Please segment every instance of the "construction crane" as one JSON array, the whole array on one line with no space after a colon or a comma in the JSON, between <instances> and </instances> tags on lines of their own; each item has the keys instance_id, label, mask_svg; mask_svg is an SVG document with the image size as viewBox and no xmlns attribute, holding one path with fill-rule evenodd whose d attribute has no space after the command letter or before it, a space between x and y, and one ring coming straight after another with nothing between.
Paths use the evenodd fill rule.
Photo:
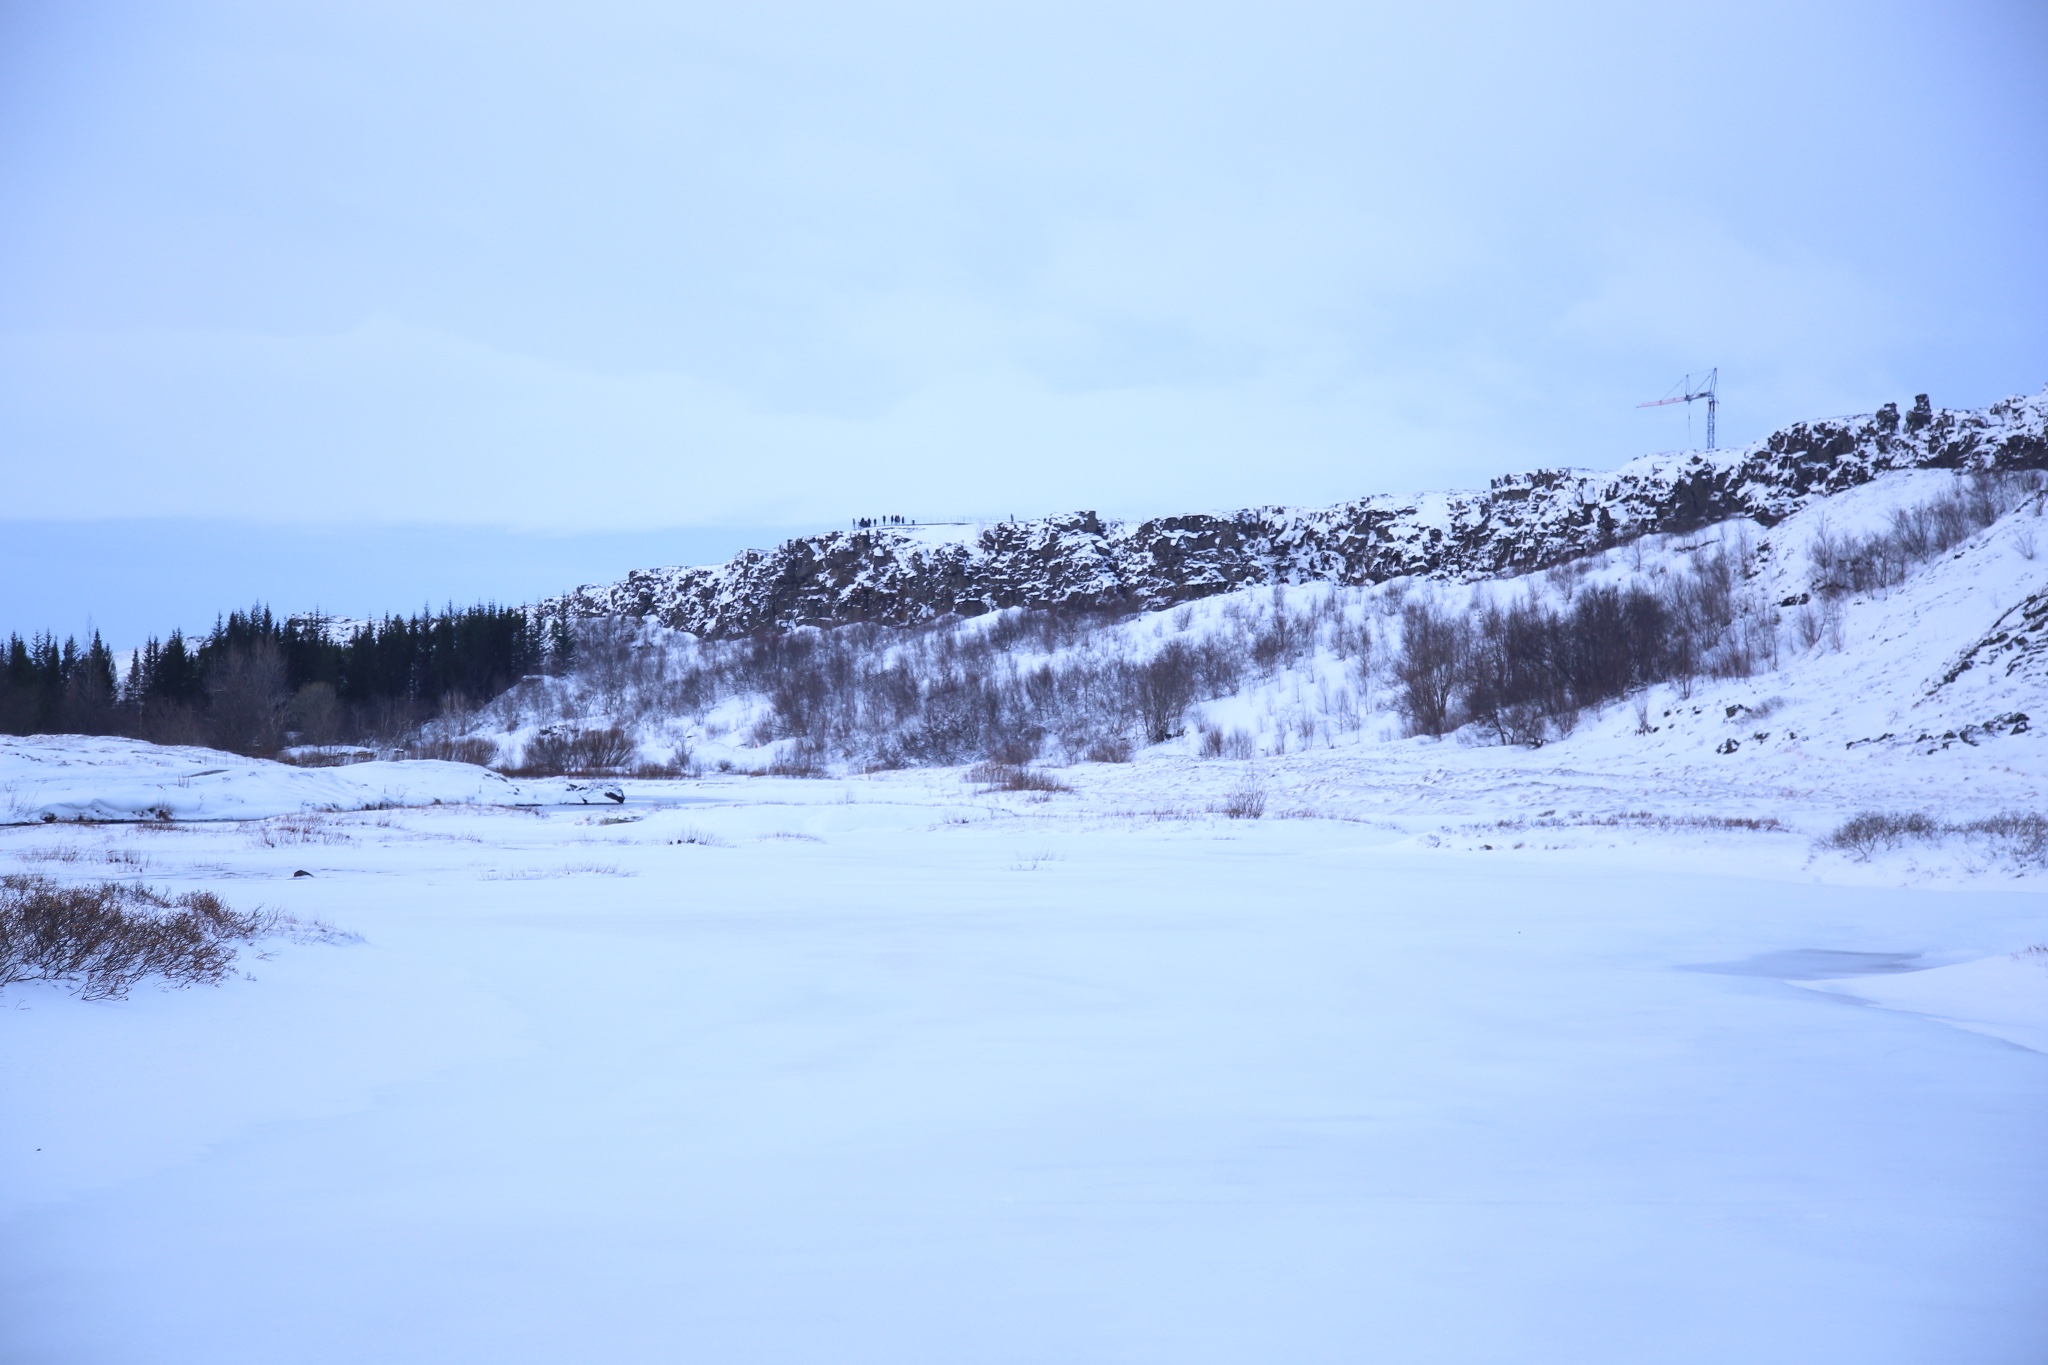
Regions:
<instances>
[{"instance_id":1,"label":"construction crane","mask_svg":"<svg viewBox=\"0 0 2048 1365\"><path fill-rule=\"evenodd\" d=\"M1705 448L1710 451L1716 448L1717 385L1718 367L1707 372L1702 382L1696 386L1690 373L1683 378L1672 395L1638 404L1639 409L1683 403L1688 405L1688 415L1692 401L1704 399L1706 403L1706 433Z\"/></svg>"}]
</instances>

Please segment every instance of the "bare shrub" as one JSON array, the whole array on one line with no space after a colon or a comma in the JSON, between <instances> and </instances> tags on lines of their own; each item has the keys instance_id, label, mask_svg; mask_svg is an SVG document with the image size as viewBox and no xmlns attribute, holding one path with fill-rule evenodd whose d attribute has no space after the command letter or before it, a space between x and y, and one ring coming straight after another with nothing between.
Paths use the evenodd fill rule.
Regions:
<instances>
[{"instance_id":1,"label":"bare shrub","mask_svg":"<svg viewBox=\"0 0 2048 1365\"><path fill-rule=\"evenodd\" d=\"M580 656L586 662L560 685L521 684L490 704L490 719L509 730L541 722L544 736L528 746L522 771L570 770L557 717L600 713L631 728L650 718L702 717L727 701L743 701L741 731L756 746L802 741L818 759L866 770L992 761L1027 767L1051 746L1068 760L1122 761L1125 737L1145 744L1180 733L1190 704L1234 693L1249 665L1251 638L1265 613L1239 611L1217 634L1177 639L1155 620L1156 649L1139 655L1132 640L1103 635L1126 618L1105 610L1008 610L969 622L947 617L911 627L856 623L825 629L766 630L744 639L702 640L643 623L634 631L591 636ZM1310 648L1327 603L1316 597L1305 612L1284 613L1286 639Z\"/></svg>"},{"instance_id":2,"label":"bare shrub","mask_svg":"<svg viewBox=\"0 0 2048 1365\"><path fill-rule=\"evenodd\" d=\"M422 741L415 750L415 756L421 759L450 761L484 767L496 766L499 756L497 743L489 738L474 736L455 736L451 737L439 737Z\"/></svg>"},{"instance_id":3,"label":"bare shrub","mask_svg":"<svg viewBox=\"0 0 2048 1365\"><path fill-rule=\"evenodd\" d=\"M562 728L544 729L528 742L520 766L509 771L525 776L583 776L616 774L633 760L635 747L630 737L619 727L586 729Z\"/></svg>"},{"instance_id":4,"label":"bare shrub","mask_svg":"<svg viewBox=\"0 0 2048 1365\"><path fill-rule=\"evenodd\" d=\"M1258 756L1255 736L1241 728L1233 728L1227 731L1219 726L1204 726L1198 756L1207 759L1247 760Z\"/></svg>"},{"instance_id":5,"label":"bare shrub","mask_svg":"<svg viewBox=\"0 0 2048 1365\"><path fill-rule=\"evenodd\" d=\"M1131 689L1148 742L1160 743L1180 733L1182 717L1187 706L1195 699L1199 676L1199 661L1196 651L1178 639L1169 641L1149 660L1131 671Z\"/></svg>"},{"instance_id":6,"label":"bare shrub","mask_svg":"<svg viewBox=\"0 0 2048 1365\"><path fill-rule=\"evenodd\" d=\"M1455 697L1465 655L1467 635L1466 622L1427 601L1409 602L1402 610L1402 649L1392 668L1400 688L1399 705L1412 733L1440 736L1453 726Z\"/></svg>"},{"instance_id":7,"label":"bare shrub","mask_svg":"<svg viewBox=\"0 0 2048 1365\"><path fill-rule=\"evenodd\" d=\"M262 847L278 847L308 845L332 845L353 843L354 839L345 831L334 828L325 817L315 814L295 814L255 822L251 835L252 841Z\"/></svg>"},{"instance_id":8,"label":"bare shrub","mask_svg":"<svg viewBox=\"0 0 2048 1365\"><path fill-rule=\"evenodd\" d=\"M143 980L155 978L170 988L217 983L226 978L236 961L236 945L284 934L304 940L335 942L347 938L327 926L265 911L235 912L210 892L196 891L173 895L138 885L114 882L67 886L41 876L0 876L0 985L39 980L67 983L84 999L119 999Z\"/></svg>"},{"instance_id":9,"label":"bare shrub","mask_svg":"<svg viewBox=\"0 0 2048 1365\"><path fill-rule=\"evenodd\" d=\"M2048 818L2034 812L2008 812L1993 816L1955 824L1949 827L1959 834L1985 837L1994 843L2007 856L2022 863L2037 866L2048 864Z\"/></svg>"},{"instance_id":10,"label":"bare shrub","mask_svg":"<svg viewBox=\"0 0 2048 1365\"><path fill-rule=\"evenodd\" d=\"M616 864L578 863L548 867L485 871L479 874L479 881L534 881L583 876L625 877L638 874L621 870Z\"/></svg>"},{"instance_id":11,"label":"bare shrub","mask_svg":"<svg viewBox=\"0 0 2048 1365\"><path fill-rule=\"evenodd\" d=\"M1920 813L1902 815L1880 812L1864 812L1845 822L1820 842L1821 846L1846 852L1863 862L1879 851L1895 849L1909 840L1934 843L1951 837L1981 841L1995 854L2028 866L2048 866L2048 818L2037 812L2011 811L1964 821L1942 822Z\"/></svg>"},{"instance_id":12,"label":"bare shrub","mask_svg":"<svg viewBox=\"0 0 2048 1365\"><path fill-rule=\"evenodd\" d=\"M1021 766L996 763L984 763L971 768L966 775L968 781L982 786L984 790L1040 792L1067 792L1073 789L1043 771Z\"/></svg>"},{"instance_id":13,"label":"bare shrub","mask_svg":"<svg viewBox=\"0 0 2048 1365\"><path fill-rule=\"evenodd\" d=\"M1954 486L1924 504L1893 510L1888 526L1868 535L1836 535L1822 528L1808 545L1812 591L1827 597L1882 592L1903 582L1915 567L1946 552L2036 496L2042 485L2039 471L1979 471L1959 478Z\"/></svg>"},{"instance_id":14,"label":"bare shrub","mask_svg":"<svg viewBox=\"0 0 2048 1365\"><path fill-rule=\"evenodd\" d=\"M1793 618L1794 639L1803 651L1811 651L1821 642L1826 632L1823 616L1810 605L1802 604Z\"/></svg>"},{"instance_id":15,"label":"bare shrub","mask_svg":"<svg viewBox=\"0 0 2048 1365\"><path fill-rule=\"evenodd\" d=\"M210 722L217 746L242 754L259 755L272 753L284 744L286 713L286 665L281 653L273 642L264 639L231 649L211 668L207 680Z\"/></svg>"},{"instance_id":16,"label":"bare shrub","mask_svg":"<svg viewBox=\"0 0 2048 1365\"><path fill-rule=\"evenodd\" d=\"M1750 576L1752 553L1744 536L1696 547L1691 569L1661 575L1655 587L1584 586L1574 576L1566 605L1555 607L1532 594L1505 606L1487 601L1460 618L1418 601L1404 608L1404 644L1392 667L1409 733L1440 734L1469 718L1485 725L1501 743L1538 745L1551 735L1570 735L1582 711L1669 681L1685 696L1699 676L1746 677L1777 664L1778 621L1774 607L1740 585Z\"/></svg>"},{"instance_id":17,"label":"bare shrub","mask_svg":"<svg viewBox=\"0 0 2048 1365\"><path fill-rule=\"evenodd\" d=\"M789 746L773 758L764 771L771 776L809 779L829 776L829 771L825 765L821 746L810 742L800 742Z\"/></svg>"},{"instance_id":18,"label":"bare shrub","mask_svg":"<svg viewBox=\"0 0 2048 1365\"><path fill-rule=\"evenodd\" d=\"M1101 736L1089 742L1083 753L1084 760L1089 762L1119 764L1131 761L1134 747L1129 739L1120 735Z\"/></svg>"},{"instance_id":19,"label":"bare shrub","mask_svg":"<svg viewBox=\"0 0 2048 1365\"><path fill-rule=\"evenodd\" d=\"M366 747L331 745L324 746L284 749L276 755L278 761L289 765L310 768L338 767L377 760L377 751Z\"/></svg>"},{"instance_id":20,"label":"bare shrub","mask_svg":"<svg viewBox=\"0 0 2048 1365\"><path fill-rule=\"evenodd\" d=\"M1581 563L1536 580L1520 605L1450 611L1399 580L1362 595L1324 586L1228 597L1200 633L1193 615L1163 613L1136 632L1114 611L1010 608L968 621L947 617L908 627L868 623L769 630L744 638L703 640L647 622L586 632L578 671L564 679L529 679L489 704L490 719L507 730L543 727L521 756L523 773L622 771L576 748L584 739L563 718L601 714L626 729L689 717L776 749L776 772L995 763L1027 768L1049 753L1065 761L1125 762L1134 746L1166 742L1181 734L1199 704L1238 694L1246 680L1322 656L1339 668L1317 667L1313 703L1302 694L1258 737L1210 726L1193 746L1207 758L1249 758L1263 746L1278 754L1362 731L1378 696L1399 706L1411 733L1443 734L1472 718L1487 724L1503 742L1533 744L1571 732L1580 710L1668 679L1685 696L1697 677L1746 675L1776 659L1777 623L1756 602L1748 547L1739 534L1690 545L1691 567L1659 574L1655 590L1591 584ZM1375 623L1389 613L1402 619L1405 631ZM1546 582L1571 595L1561 607Z\"/></svg>"},{"instance_id":21,"label":"bare shrub","mask_svg":"<svg viewBox=\"0 0 2048 1365\"><path fill-rule=\"evenodd\" d=\"M1590 828L1630 828L1668 831L1683 830L1741 831L1776 833L1785 831L1784 825L1775 817L1723 816L1657 813L1642 811L1594 814L1574 810L1563 814L1547 811L1533 817L1513 817L1481 825L1464 826L1468 830L1484 832L1521 832L1540 829Z\"/></svg>"},{"instance_id":22,"label":"bare shrub","mask_svg":"<svg viewBox=\"0 0 2048 1365\"><path fill-rule=\"evenodd\" d=\"M1231 791L1219 808L1223 814L1232 819L1259 819L1266 812L1267 797L1265 790L1254 775L1247 774Z\"/></svg>"},{"instance_id":23,"label":"bare shrub","mask_svg":"<svg viewBox=\"0 0 2048 1365\"><path fill-rule=\"evenodd\" d=\"M1861 813L1844 822L1822 841L1824 846L1850 853L1860 860L1866 860L1878 851L1896 848L1907 838L1927 839L1939 837L1944 828L1940 823L1923 814L1916 813L1903 815L1873 811Z\"/></svg>"},{"instance_id":24,"label":"bare shrub","mask_svg":"<svg viewBox=\"0 0 2048 1365\"><path fill-rule=\"evenodd\" d=\"M345 717L344 710L334 686L326 681L312 681L300 687L285 708L284 719L288 731L298 744L316 746L332 744L340 735Z\"/></svg>"}]
</instances>

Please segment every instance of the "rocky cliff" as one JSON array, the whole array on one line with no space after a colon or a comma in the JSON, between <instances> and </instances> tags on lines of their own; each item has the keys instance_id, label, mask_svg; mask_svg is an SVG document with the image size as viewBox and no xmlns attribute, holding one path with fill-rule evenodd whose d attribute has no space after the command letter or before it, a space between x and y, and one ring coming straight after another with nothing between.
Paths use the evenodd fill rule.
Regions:
<instances>
[{"instance_id":1,"label":"rocky cliff","mask_svg":"<svg viewBox=\"0 0 2048 1365\"><path fill-rule=\"evenodd\" d=\"M1407 497L1375 496L1320 509L1269 507L1121 523L1088 512L983 527L956 541L916 529L887 528L806 536L719 566L638 570L616 584L586 586L539 605L546 615L641 617L706 636L735 636L766 628L870 621L897 624L1018 606L1156 608L1249 585L1314 581L1368 584L1406 574L1472 580L1538 569L1651 532L1678 532L1740 515L1771 525L1810 501L1904 468L2009 469L2048 467L2048 389L1972 411L1934 410L1923 394L1903 417L1894 403L1866 416L1795 424L1745 448L1644 457L1608 474L1554 468L1498 478L1486 490Z\"/></svg>"}]
</instances>

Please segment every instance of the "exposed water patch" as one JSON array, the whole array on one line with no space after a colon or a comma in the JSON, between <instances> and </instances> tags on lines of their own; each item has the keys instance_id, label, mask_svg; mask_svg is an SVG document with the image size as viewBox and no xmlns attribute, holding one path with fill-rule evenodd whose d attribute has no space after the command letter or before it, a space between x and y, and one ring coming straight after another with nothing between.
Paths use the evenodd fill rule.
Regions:
<instances>
[{"instance_id":1,"label":"exposed water patch","mask_svg":"<svg viewBox=\"0 0 2048 1365\"><path fill-rule=\"evenodd\" d=\"M1916 952L1882 952L1817 949L1793 949L1759 954L1739 961L1681 966L1681 970L1785 980L1815 980L1908 972L1924 969L1923 954Z\"/></svg>"}]
</instances>

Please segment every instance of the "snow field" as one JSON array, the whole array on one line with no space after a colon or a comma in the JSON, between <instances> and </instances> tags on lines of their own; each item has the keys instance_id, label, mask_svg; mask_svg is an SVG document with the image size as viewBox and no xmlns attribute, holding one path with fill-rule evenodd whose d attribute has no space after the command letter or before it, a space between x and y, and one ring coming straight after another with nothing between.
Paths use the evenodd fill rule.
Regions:
<instances>
[{"instance_id":1,"label":"snow field","mask_svg":"<svg viewBox=\"0 0 2048 1365\"><path fill-rule=\"evenodd\" d=\"M304 768L197 747L162 746L110 736L0 736L0 825L78 822L253 820L300 813L446 804L521 807L605 804L616 783L534 779L513 780L474 765L439 761L369 762L331 768Z\"/></svg>"},{"instance_id":2,"label":"snow field","mask_svg":"<svg viewBox=\"0 0 2048 1365\"><path fill-rule=\"evenodd\" d=\"M973 793L949 773L813 782L753 779L634 785L616 810L425 807L249 822L0 829L0 861L82 876L98 865L322 919L365 936L358 946L284 948L229 986L90 1006L40 986L0 997L6 1183L0 1190L0 1359L176 1362L428 1360L1723 1361L2034 1362L2046 1351L2048 1056L1900 1011L1872 1009L1782 979L1808 949L1970 962L2046 935L2039 895L1987 889L1879 889L1818 882L1768 831L1593 827L1625 846L1490 851L1342 819L1225 820L1190 808L1139 811L1099 785L1045 799ZM1235 765L1167 759L1073 770L1078 779L1217 774ZM1940 973L1854 977L1859 990Z\"/></svg>"}]
</instances>

